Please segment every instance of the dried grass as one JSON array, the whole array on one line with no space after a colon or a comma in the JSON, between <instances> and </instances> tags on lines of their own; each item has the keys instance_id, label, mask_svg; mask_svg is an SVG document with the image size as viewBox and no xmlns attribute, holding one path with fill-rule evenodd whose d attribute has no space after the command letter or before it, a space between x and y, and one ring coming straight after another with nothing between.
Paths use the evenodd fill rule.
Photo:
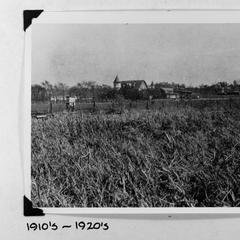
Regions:
<instances>
[{"instance_id":1,"label":"dried grass","mask_svg":"<svg viewBox=\"0 0 240 240\"><path fill-rule=\"evenodd\" d=\"M87 113L82 114L78 113L70 114L60 113L44 121L32 119L32 199L35 206L48 207L205 207L240 206L240 114L239 109L219 109L215 111L207 109L201 110L187 107L174 109L156 110L138 110L124 111L120 114L98 112L93 114Z\"/></svg>"}]
</instances>

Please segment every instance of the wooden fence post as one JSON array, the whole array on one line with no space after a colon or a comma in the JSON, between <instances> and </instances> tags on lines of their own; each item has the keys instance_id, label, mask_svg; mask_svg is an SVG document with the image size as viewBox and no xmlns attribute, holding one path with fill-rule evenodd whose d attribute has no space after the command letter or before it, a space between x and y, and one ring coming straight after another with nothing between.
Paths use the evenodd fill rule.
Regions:
<instances>
[{"instance_id":1,"label":"wooden fence post","mask_svg":"<svg viewBox=\"0 0 240 240\"><path fill-rule=\"evenodd\" d=\"M149 108L149 100L147 100L146 107L147 111Z\"/></svg>"},{"instance_id":2,"label":"wooden fence post","mask_svg":"<svg viewBox=\"0 0 240 240\"><path fill-rule=\"evenodd\" d=\"M49 104L49 113L52 114L52 101L50 99Z\"/></svg>"},{"instance_id":3,"label":"wooden fence post","mask_svg":"<svg viewBox=\"0 0 240 240\"><path fill-rule=\"evenodd\" d=\"M93 105L93 111L97 110L96 109L96 105L95 96L95 90L93 85L92 87L92 91Z\"/></svg>"}]
</instances>

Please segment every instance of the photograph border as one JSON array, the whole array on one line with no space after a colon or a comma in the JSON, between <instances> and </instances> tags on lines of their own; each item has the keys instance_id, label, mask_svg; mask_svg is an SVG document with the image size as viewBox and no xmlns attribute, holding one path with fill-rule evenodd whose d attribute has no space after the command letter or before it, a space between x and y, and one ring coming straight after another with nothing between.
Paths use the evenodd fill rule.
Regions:
<instances>
[{"instance_id":1,"label":"photograph border","mask_svg":"<svg viewBox=\"0 0 240 240\"><path fill-rule=\"evenodd\" d=\"M32 33L31 28L36 24L110 24L143 24L180 23L210 23L240 23L240 10L230 11L232 10L82 10L80 11L43 11L39 17L32 19L32 25L25 30L24 41L24 69L23 84L24 89L22 93L23 95L23 104L21 114L21 125L24 138L22 140L22 144L24 180L24 195L31 201L31 72L32 66L31 59ZM162 208L158 207L154 208L130 208L126 207L122 208L63 208L54 207L50 208L41 208L45 214L229 214L240 213L240 207L170 207Z\"/></svg>"}]
</instances>

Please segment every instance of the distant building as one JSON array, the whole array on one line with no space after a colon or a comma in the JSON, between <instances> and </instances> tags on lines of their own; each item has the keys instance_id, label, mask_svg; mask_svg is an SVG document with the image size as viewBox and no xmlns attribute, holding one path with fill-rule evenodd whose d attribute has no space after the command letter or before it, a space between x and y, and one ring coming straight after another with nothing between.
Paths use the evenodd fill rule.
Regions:
<instances>
[{"instance_id":1,"label":"distant building","mask_svg":"<svg viewBox=\"0 0 240 240\"><path fill-rule=\"evenodd\" d=\"M118 90L119 94L123 96L126 99L136 100L139 99L146 99L149 97L148 88L148 87L145 81L143 80L128 80L120 81L117 74L113 82L114 89L117 90Z\"/></svg>"},{"instance_id":2,"label":"distant building","mask_svg":"<svg viewBox=\"0 0 240 240\"><path fill-rule=\"evenodd\" d=\"M133 88L139 91L143 90L147 90L148 88L148 87L145 81L143 80L128 80L126 81L121 81L121 88Z\"/></svg>"},{"instance_id":3,"label":"distant building","mask_svg":"<svg viewBox=\"0 0 240 240\"><path fill-rule=\"evenodd\" d=\"M162 88L164 87L161 88L165 94L166 98L171 99L178 99L179 98L179 94L174 91L174 88Z\"/></svg>"},{"instance_id":4,"label":"distant building","mask_svg":"<svg viewBox=\"0 0 240 240\"><path fill-rule=\"evenodd\" d=\"M188 99L188 98L192 98L193 92L189 90L183 89L179 89L175 91L179 94L180 99L181 98ZM197 98L196 96L195 98Z\"/></svg>"},{"instance_id":5,"label":"distant building","mask_svg":"<svg viewBox=\"0 0 240 240\"><path fill-rule=\"evenodd\" d=\"M140 91L149 89L148 88L148 87L145 81L146 80L130 80L120 81L118 77L118 75L117 75L113 83L114 87L114 89L118 89L116 90L123 89L134 89Z\"/></svg>"},{"instance_id":6,"label":"distant building","mask_svg":"<svg viewBox=\"0 0 240 240\"><path fill-rule=\"evenodd\" d=\"M121 87L121 83L118 77L118 74L115 78L114 83L113 81L114 89L119 90Z\"/></svg>"},{"instance_id":7,"label":"distant building","mask_svg":"<svg viewBox=\"0 0 240 240\"><path fill-rule=\"evenodd\" d=\"M151 82L151 84L149 86L150 89L154 89L154 87L155 87L153 82Z\"/></svg>"}]
</instances>

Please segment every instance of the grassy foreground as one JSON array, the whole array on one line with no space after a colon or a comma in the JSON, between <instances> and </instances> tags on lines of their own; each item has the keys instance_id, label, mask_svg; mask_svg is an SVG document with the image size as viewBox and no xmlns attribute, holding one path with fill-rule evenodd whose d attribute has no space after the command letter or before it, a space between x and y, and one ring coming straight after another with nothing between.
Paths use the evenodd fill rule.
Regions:
<instances>
[{"instance_id":1,"label":"grassy foreground","mask_svg":"<svg viewBox=\"0 0 240 240\"><path fill-rule=\"evenodd\" d=\"M240 113L238 109L212 111L212 110L199 110L191 108L174 109L149 111L127 111L119 115L99 113L95 114L57 114L46 121L32 119L32 200L35 206L48 207L206 207L229 206L240 206Z\"/></svg>"}]
</instances>

